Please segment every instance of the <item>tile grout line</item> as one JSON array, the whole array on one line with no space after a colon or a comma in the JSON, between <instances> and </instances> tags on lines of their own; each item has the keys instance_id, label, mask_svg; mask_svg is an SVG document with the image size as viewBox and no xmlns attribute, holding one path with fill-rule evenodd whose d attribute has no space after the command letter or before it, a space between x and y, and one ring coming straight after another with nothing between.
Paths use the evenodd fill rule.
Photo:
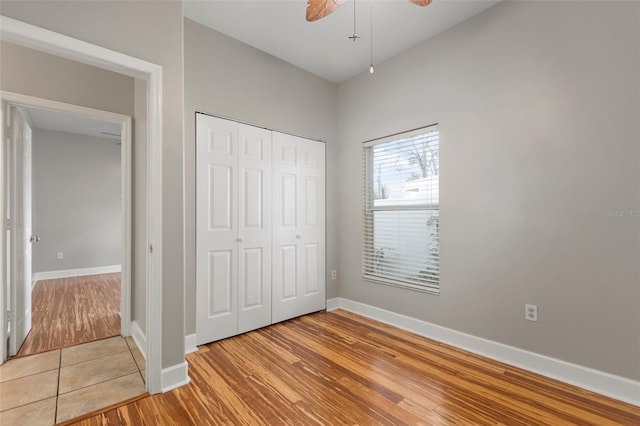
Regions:
<instances>
[{"instance_id":1,"label":"tile grout line","mask_svg":"<svg viewBox=\"0 0 640 426\"><path fill-rule=\"evenodd\" d=\"M112 352L103 354L103 355L77 362L72 363L64 366L65 367L70 367L89 362L95 361L102 358L113 355L116 355L128 351L126 350L121 350L123 351L116 352Z\"/></svg>"},{"instance_id":2,"label":"tile grout line","mask_svg":"<svg viewBox=\"0 0 640 426\"><path fill-rule=\"evenodd\" d=\"M119 336L125 341L125 345L127 348L127 350L105 354L101 356L88 360L72 364L65 366L66 367L71 367L76 366L83 363L92 362L118 354L126 352L130 352L129 353L136 367L136 370L114 377L74 389L67 392L62 393L61 395L66 395L70 393L96 385L101 384L133 374L137 372L140 373L140 370L128 344L125 337Z\"/></svg>"},{"instance_id":3,"label":"tile grout line","mask_svg":"<svg viewBox=\"0 0 640 426\"><path fill-rule=\"evenodd\" d=\"M13 381L22 379L28 377L34 376L40 374L47 373L56 370L58 371L58 387L59 385L60 376L61 354L61 350L57 349L59 352L58 367L52 368L45 370L23 375L18 377L0 382L0 384L5 384ZM56 411L57 409L57 403L58 389L56 389L56 394L53 396L49 396L34 400L6 409L0 409L0 412L6 412L21 408L26 406L32 404L38 403L54 397L56 398ZM52 351L47 352L53 352L57 350ZM54 415L54 421L55 419L55 413Z\"/></svg>"},{"instance_id":4,"label":"tile grout line","mask_svg":"<svg viewBox=\"0 0 640 426\"><path fill-rule=\"evenodd\" d=\"M142 374L142 371L139 364L134 355L131 347L128 340L127 341L126 337L123 337L131 355L138 370L138 372L140 375L144 383L145 382L146 383L145 379ZM139 347L138 349L136 345L136 348L139 352Z\"/></svg>"},{"instance_id":5,"label":"tile grout line","mask_svg":"<svg viewBox=\"0 0 640 426\"><path fill-rule=\"evenodd\" d=\"M127 344L129 348L131 354L138 370L138 372L142 380L146 387L146 381L139 364L134 355L131 346L129 346L129 342L127 340ZM139 352L139 348L136 347L136 348Z\"/></svg>"},{"instance_id":6,"label":"tile grout line","mask_svg":"<svg viewBox=\"0 0 640 426\"><path fill-rule=\"evenodd\" d=\"M0 381L2 384L11 382L17 380L23 379L24 378L29 377L48 372L59 369L59 367L54 367L56 368L52 368L40 371L27 374L21 376L6 380L2 381Z\"/></svg>"},{"instance_id":7,"label":"tile grout line","mask_svg":"<svg viewBox=\"0 0 640 426\"><path fill-rule=\"evenodd\" d=\"M56 399L54 415L54 424L58 423L57 422L58 409L59 395L60 379L61 375L61 371L62 365L61 366L62 356L62 349L59 349L59 355L58 376L58 381L56 391L56 395L55 397Z\"/></svg>"},{"instance_id":8,"label":"tile grout line","mask_svg":"<svg viewBox=\"0 0 640 426\"><path fill-rule=\"evenodd\" d=\"M130 358L135 366L135 368L131 372L96 383L73 390L61 395L67 395L74 392L96 386L102 384L107 384L110 382L129 376L136 375L140 376L140 368L139 368L132 351L128 343L125 338L125 344L127 348L129 353ZM105 358L113 354L108 354L103 356L95 359ZM118 352L118 353L123 353L127 351ZM142 379L143 384L145 379ZM144 394L144 392L140 395Z\"/></svg>"},{"instance_id":9,"label":"tile grout line","mask_svg":"<svg viewBox=\"0 0 640 426\"><path fill-rule=\"evenodd\" d=\"M122 375L91 384L74 389L70 391L59 394L60 395L67 395L74 392L94 386L105 383L128 376L138 373L139 375L139 370L138 372L134 371L132 371Z\"/></svg>"},{"instance_id":10,"label":"tile grout line","mask_svg":"<svg viewBox=\"0 0 640 426\"><path fill-rule=\"evenodd\" d=\"M104 355L94 359L82 362L87 362L94 361L99 359L108 357L114 354L127 352L128 351L136 367L136 369L128 373L92 384L78 388L68 392L60 394L58 389L57 399L56 404L56 416L55 420L57 421L58 411L58 403L60 395L68 395L75 392L95 386L113 381L128 376L136 374L140 375L140 370L134 357L130 347L128 343L124 337L120 336L125 342L127 350L113 353ZM62 368L61 361L60 363L60 369ZM70 366L81 364L77 363ZM59 376L61 376L61 372Z\"/></svg>"},{"instance_id":11,"label":"tile grout line","mask_svg":"<svg viewBox=\"0 0 640 426\"><path fill-rule=\"evenodd\" d=\"M138 373L142 376L142 372L139 367L128 343L124 337L123 338L134 365L136 366L136 369L122 375L84 386L68 391L69 392L60 393L58 383L58 396L62 395L66 395L77 391L101 384L109 382L113 380L119 379L123 377ZM80 364L84 362L89 362L96 361L102 358L106 358L115 354L119 354L128 351L123 351L119 352L115 352L111 354L106 354L97 358L92 359L87 361L83 361L75 364L68 365L65 367L69 367ZM145 378L142 378L143 383Z\"/></svg>"}]
</instances>

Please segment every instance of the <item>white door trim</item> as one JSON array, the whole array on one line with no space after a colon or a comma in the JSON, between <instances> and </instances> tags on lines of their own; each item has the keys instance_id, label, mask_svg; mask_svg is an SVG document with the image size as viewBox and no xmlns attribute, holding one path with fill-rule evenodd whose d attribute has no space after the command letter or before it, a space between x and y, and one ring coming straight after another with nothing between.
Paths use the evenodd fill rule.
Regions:
<instances>
[{"instance_id":1,"label":"white door trim","mask_svg":"<svg viewBox=\"0 0 640 426\"><path fill-rule=\"evenodd\" d=\"M7 281L7 270L5 264L7 262L6 251L6 231L7 227L6 214L6 204L5 200L6 190L6 181L5 158L7 154L5 148L7 142L6 131L6 127L9 120L8 113L10 109L6 101L2 100L0 96L0 133L1 137L0 152L0 215L1 221L0 226L2 230L2 238L0 238L0 363L4 363L7 358L7 337L6 332L7 328L6 321L8 316L6 299L7 293L6 289L9 284Z\"/></svg>"},{"instance_id":2,"label":"white door trim","mask_svg":"<svg viewBox=\"0 0 640 426\"><path fill-rule=\"evenodd\" d=\"M0 14L0 36L3 40L44 52L141 79L147 82L148 185L147 192L148 201L147 205L148 239L149 247L154 247L147 256L148 274L146 307L147 341L147 376L146 385L149 393L158 393L162 391L162 213L162 67L158 65L115 51L13 19ZM4 292L0 292L0 324L2 328L0 336L4 340L5 305ZM4 195L0 199L0 207L4 215ZM4 259L4 247L0 247L0 258ZM0 265L0 277L4 277L4 267ZM4 347L0 352L3 361L6 356ZM0 160L0 177L4 173L2 164ZM131 130L131 122L122 125ZM0 180L0 189L3 184Z\"/></svg>"}]
</instances>

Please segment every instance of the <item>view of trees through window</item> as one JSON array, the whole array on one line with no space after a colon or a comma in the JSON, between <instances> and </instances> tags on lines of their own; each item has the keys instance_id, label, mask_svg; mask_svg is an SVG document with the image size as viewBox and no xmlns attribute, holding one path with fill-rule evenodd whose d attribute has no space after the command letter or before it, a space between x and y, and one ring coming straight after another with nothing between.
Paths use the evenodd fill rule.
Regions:
<instances>
[{"instance_id":1,"label":"view of trees through window","mask_svg":"<svg viewBox=\"0 0 640 426\"><path fill-rule=\"evenodd\" d=\"M389 141L365 147L366 169L365 208L364 273L366 277L431 291L437 291L439 280L439 136L436 129L420 134Z\"/></svg>"}]
</instances>

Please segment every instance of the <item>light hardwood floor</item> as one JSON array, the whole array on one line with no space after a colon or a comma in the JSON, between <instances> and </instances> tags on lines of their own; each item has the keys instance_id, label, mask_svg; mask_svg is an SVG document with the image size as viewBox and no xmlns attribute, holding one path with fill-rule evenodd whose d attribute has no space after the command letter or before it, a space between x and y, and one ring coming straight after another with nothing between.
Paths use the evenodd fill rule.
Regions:
<instances>
[{"instance_id":1,"label":"light hardwood floor","mask_svg":"<svg viewBox=\"0 0 640 426\"><path fill-rule=\"evenodd\" d=\"M148 397L79 421L79 425L211 425L215 424L280 425L336 424L365 425L383 424L468 425L500 424L505 425L640 425L640 408L466 352L338 309L334 312L313 314L201 347L198 352L188 355L190 384L167 393Z\"/></svg>"},{"instance_id":2,"label":"light hardwood floor","mask_svg":"<svg viewBox=\"0 0 640 426\"><path fill-rule=\"evenodd\" d=\"M63 348L118 335L120 334L120 272L96 275L45 280L38 281L32 290L32 329L19 351L17 357Z\"/></svg>"}]
</instances>

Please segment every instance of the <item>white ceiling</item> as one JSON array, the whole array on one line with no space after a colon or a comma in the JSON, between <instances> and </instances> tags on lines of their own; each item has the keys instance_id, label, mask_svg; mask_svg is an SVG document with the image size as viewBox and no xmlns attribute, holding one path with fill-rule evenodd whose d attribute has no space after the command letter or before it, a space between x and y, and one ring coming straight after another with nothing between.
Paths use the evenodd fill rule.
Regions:
<instances>
[{"instance_id":1,"label":"white ceiling","mask_svg":"<svg viewBox=\"0 0 640 426\"><path fill-rule=\"evenodd\" d=\"M314 22L307 22L305 18L307 0L184 0L184 16L331 81L338 83L369 69L370 59L370 10L371 0L356 0L356 31L362 38L354 42L346 38L353 34L353 0L348 0L329 16ZM382 62L410 47L449 28L499 2L501 0L434 0L432 4L423 8L412 4L407 0L373 0L373 64Z\"/></svg>"},{"instance_id":2,"label":"white ceiling","mask_svg":"<svg viewBox=\"0 0 640 426\"><path fill-rule=\"evenodd\" d=\"M34 128L58 131L99 137L117 140L120 140L120 125L96 120L76 115L30 108L24 108L30 117Z\"/></svg>"}]
</instances>

